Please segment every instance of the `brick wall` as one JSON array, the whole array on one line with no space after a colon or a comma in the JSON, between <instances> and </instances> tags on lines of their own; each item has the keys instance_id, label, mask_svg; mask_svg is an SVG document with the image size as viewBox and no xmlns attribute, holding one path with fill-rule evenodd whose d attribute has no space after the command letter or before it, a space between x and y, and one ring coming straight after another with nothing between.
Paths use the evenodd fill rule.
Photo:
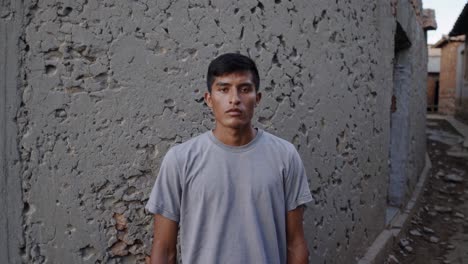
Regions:
<instances>
[{"instance_id":1,"label":"brick wall","mask_svg":"<svg viewBox=\"0 0 468 264\"><path fill-rule=\"evenodd\" d=\"M464 62L463 62L465 66L464 68L465 72L461 73L463 74L463 86L459 88L462 89L460 90L458 96L462 98L457 99L456 109L456 113L455 114L457 118L461 119L467 123L468 123L468 76L467 71L468 71L467 67L468 63L468 56L465 52L464 54ZM465 38L464 49L466 52L468 49L468 39Z\"/></svg>"},{"instance_id":2,"label":"brick wall","mask_svg":"<svg viewBox=\"0 0 468 264\"><path fill-rule=\"evenodd\" d=\"M449 42L442 47L441 56L441 68L440 79L439 102L439 113L450 115L452 115L455 113L455 109L456 83L456 77L457 55L457 50L458 46L463 44L463 42Z\"/></svg>"}]
</instances>

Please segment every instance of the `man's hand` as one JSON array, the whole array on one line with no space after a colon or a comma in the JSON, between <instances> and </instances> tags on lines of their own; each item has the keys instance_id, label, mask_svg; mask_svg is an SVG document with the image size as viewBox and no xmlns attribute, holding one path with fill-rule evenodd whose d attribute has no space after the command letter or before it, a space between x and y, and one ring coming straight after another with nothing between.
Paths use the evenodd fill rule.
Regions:
<instances>
[{"instance_id":1,"label":"man's hand","mask_svg":"<svg viewBox=\"0 0 468 264\"><path fill-rule=\"evenodd\" d=\"M152 247L151 254L151 264L176 264L177 247L176 249L177 242L178 223L157 214L154 218L154 234Z\"/></svg>"},{"instance_id":2,"label":"man's hand","mask_svg":"<svg viewBox=\"0 0 468 264\"><path fill-rule=\"evenodd\" d=\"M304 264L308 263L308 258L309 254L308 252L307 243L305 239L303 227L303 215L304 209L301 205L295 209L288 212L287 215L286 224L287 246L287 264Z\"/></svg>"}]
</instances>

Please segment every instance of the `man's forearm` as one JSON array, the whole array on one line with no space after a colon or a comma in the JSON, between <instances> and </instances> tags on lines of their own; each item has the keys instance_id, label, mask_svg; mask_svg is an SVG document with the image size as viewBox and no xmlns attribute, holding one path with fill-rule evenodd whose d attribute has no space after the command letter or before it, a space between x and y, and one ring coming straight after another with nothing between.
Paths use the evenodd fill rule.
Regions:
<instances>
[{"instance_id":1,"label":"man's forearm","mask_svg":"<svg viewBox=\"0 0 468 264\"><path fill-rule=\"evenodd\" d=\"M288 246L287 257L287 264L307 264L308 262L309 253L307 247L306 242L295 245Z\"/></svg>"},{"instance_id":2,"label":"man's forearm","mask_svg":"<svg viewBox=\"0 0 468 264\"><path fill-rule=\"evenodd\" d=\"M176 256L177 254L175 249L170 249L165 247L161 247L157 242L154 242L151 253L151 264L176 264Z\"/></svg>"},{"instance_id":3,"label":"man's forearm","mask_svg":"<svg viewBox=\"0 0 468 264\"><path fill-rule=\"evenodd\" d=\"M154 220L154 231L153 242L151 252L151 264L176 264L177 248L177 244L178 224L174 221L156 213Z\"/></svg>"}]
</instances>

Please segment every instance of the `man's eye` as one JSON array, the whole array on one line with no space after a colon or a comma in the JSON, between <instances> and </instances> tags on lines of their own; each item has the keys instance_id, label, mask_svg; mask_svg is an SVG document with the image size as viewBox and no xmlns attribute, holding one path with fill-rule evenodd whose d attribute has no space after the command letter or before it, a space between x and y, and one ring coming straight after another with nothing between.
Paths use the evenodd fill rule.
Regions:
<instances>
[{"instance_id":1,"label":"man's eye","mask_svg":"<svg viewBox=\"0 0 468 264\"><path fill-rule=\"evenodd\" d=\"M241 92L244 93L248 93L252 90L248 87L243 87L245 88L241 88Z\"/></svg>"}]
</instances>

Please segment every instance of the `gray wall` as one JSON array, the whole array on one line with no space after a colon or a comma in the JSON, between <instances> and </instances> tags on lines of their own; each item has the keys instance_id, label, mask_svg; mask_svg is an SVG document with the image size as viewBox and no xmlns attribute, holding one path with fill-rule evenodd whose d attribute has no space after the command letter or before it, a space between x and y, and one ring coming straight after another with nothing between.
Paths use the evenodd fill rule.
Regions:
<instances>
[{"instance_id":1,"label":"gray wall","mask_svg":"<svg viewBox=\"0 0 468 264\"><path fill-rule=\"evenodd\" d=\"M415 12L411 7L410 3L405 1L399 1L399 3L396 17L412 45L403 52L402 62L407 65L410 72L411 79L408 89L409 106L408 129L409 136L406 163L406 180L401 206L404 206L409 199L412 192L423 169L425 164L426 140L425 127L426 129L427 87L427 65L421 62L427 62L427 54L428 54L425 34L418 20L414 20Z\"/></svg>"},{"instance_id":2,"label":"gray wall","mask_svg":"<svg viewBox=\"0 0 468 264\"><path fill-rule=\"evenodd\" d=\"M23 18L22 5L21 1L0 1L0 259L2 263L21 263L22 244L24 244L22 232L22 213L23 205L22 200L20 170L20 159L17 147L17 138L18 132L16 124L16 116L20 101L20 94L17 92L21 82L20 77L21 60L19 55L22 44L19 37L22 31Z\"/></svg>"},{"instance_id":3,"label":"gray wall","mask_svg":"<svg viewBox=\"0 0 468 264\"><path fill-rule=\"evenodd\" d=\"M152 217L143 210L162 158L170 146L184 141L213 127L212 115L202 101L207 63L219 53L237 51L251 56L258 63L264 95L256 116L256 125L293 142L304 160L315 202L309 206L305 217L307 236L313 263L346 263L360 256L384 227L387 200L390 129L390 105L393 81L394 36L396 20L387 1L293 1L242 1L235 5L230 1L105 1L89 0L67 1L56 0L25 2L23 27L20 31L25 42L20 54L22 62L20 94L8 96L20 100L15 127L18 131L22 188L14 187L23 198L23 259L35 263L132 263L143 260L149 251L152 231ZM415 174L423 165L424 126L421 113L425 110L425 76L414 73L415 97L412 114L409 174ZM412 25L414 36L413 47L425 49L423 30ZM417 25L409 3L402 0L400 16ZM416 67L426 68L427 62L423 55L414 55Z\"/></svg>"}]
</instances>

